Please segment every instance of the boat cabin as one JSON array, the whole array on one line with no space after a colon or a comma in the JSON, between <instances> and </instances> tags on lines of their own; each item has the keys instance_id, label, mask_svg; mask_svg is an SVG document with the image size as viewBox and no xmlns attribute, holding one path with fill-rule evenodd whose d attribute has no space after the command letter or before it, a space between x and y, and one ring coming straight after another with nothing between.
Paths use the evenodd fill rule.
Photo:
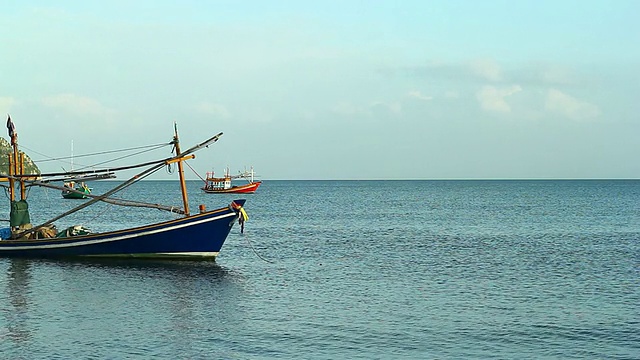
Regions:
<instances>
[{"instance_id":1,"label":"boat cabin","mask_svg":"<svg viewBox=\"0 0 640 360\"><path fill-rule=\"evenodd\" d=\"M208 172L207 175L205 188L208 190L219 190L230 189L232 185L231 184L231 177L227 176L219 178L213 177L214 172Z\"/></svg>"}]
</instances>

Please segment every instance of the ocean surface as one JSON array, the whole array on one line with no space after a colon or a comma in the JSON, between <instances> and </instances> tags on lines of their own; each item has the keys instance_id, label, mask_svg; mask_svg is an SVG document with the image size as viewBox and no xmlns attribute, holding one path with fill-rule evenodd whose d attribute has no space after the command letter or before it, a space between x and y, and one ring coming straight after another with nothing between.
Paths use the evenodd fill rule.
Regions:
<instances>
[{"instance_id":1,"label":"ocean surface","mask_svg":"<svg viewBox=\"0 0 640 360\"><path fill-rule=\"evenodd\" d=\"M225 206L234 198L248 198L245 208L250 216L243 235L236 225L216 262L120 261L71 261L0 259L0 355L4 359L520 359L640 359L640 180L536 181L265 181L257 193L243 196L204 194L195 180L189 183L191 209L205 203L208 209ZM168 219L174 215L157 210L96 205L55 223L59 229L78 224L99 231ZM123 192L122 197L180 207L179 188L175 182L144 181ZM45 221L83 200L63 200L57 191L33 188L29 196L32 223ZM95 195L114 186L114 182L92 182ZM9 219L7 206L1 218Z\"/></svg>"}]
</instances>

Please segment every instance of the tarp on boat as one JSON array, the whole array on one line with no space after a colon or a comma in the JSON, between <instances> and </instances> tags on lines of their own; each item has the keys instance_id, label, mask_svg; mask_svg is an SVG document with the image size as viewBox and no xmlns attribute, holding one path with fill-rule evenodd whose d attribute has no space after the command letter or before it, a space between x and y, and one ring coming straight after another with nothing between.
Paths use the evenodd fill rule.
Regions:
<instances>
[{"instance_id":1,"label":"tarp on boat","mask_svg":"<svg viewBox=\"0 0 640 360\"><path fill-rule=\"evenodd\" d=\"M10 226L15 227L23 225L30 224L30 218L28 208L28 204L26 200L21 200L17 201L11 201L10 220Z\"/></svg>"},{"instance_id":2,"label":"tarp on boat","mask_svg":"<svg viewBox=\"0 0 640 360\"><path fill-rule=\"evenodd\" d=\"M79 225L75 225L68 228L59 232L56 236L57 237L68 237L84 235L91 234L90 230L84 227Z\"/></svg>"}]
</instances>

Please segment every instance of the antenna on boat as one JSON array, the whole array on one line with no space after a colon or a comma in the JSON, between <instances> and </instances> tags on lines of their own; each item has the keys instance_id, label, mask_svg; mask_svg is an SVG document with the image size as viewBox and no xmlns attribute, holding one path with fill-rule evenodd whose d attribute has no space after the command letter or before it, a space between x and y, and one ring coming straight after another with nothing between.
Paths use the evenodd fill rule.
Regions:
<instances>
[{"instance_id":1,"label":"antenna on boat","mask_svg":"<svg viewBox=\"0 0 640 360\"><path fill-rule=\"evenodd\" d=\"M74 153L74 147L73 140L71 140L71 170L73 173L74 157L73 159Z\"/></svg>"}]
</instances>

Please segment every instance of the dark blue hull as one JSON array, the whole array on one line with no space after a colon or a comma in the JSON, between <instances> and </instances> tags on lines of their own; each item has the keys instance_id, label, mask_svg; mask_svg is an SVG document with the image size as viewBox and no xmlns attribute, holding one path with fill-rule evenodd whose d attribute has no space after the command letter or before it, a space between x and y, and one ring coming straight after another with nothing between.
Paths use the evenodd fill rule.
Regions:
<instances>
[{"instance_id":1,"label":"dark blue hull","mask_svg":"<svg viewBox=\"0 0 640 360\"><path fill-rule=\"evenodd\" d=\"M174 220L125 230L71 237L30 240L0 240L0 257L138 257L161 258L209 258L213 259L217 256L238 216L238 211L230 206ZM235 200L236 204L242 206L246 200Z\"/></svg>"}]
</instances>

